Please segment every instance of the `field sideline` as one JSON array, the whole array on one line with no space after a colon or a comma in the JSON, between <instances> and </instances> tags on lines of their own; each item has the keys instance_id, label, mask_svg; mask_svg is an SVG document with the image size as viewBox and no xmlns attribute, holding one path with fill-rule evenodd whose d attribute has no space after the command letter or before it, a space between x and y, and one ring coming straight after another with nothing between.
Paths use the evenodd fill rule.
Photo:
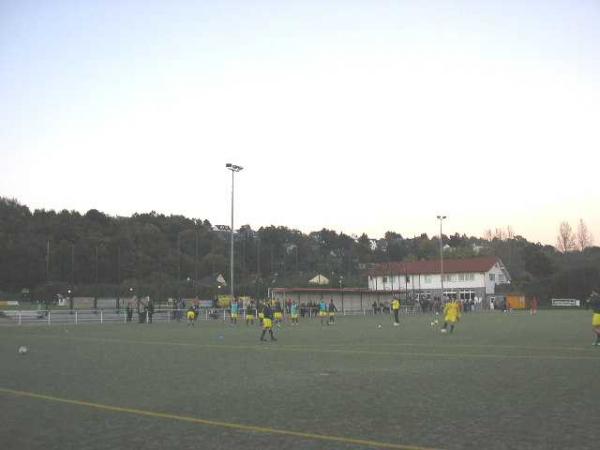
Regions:
<instances>
[{"instance_id":1,"label":"field sideline","mask_svg":"<svg viewBox=\"0 0 600 450\"><path fill-rule=\"evenodd\" d=\"M453 335L443 335L429 325L429 314L401 318L401 327L392 327L391 317L339 317L334 327L321 327L317 319L304 319L297 328L286 324L276 332L277 342L259 343L260 328L240 323L235 327L221 321L202 321L193 329L181 323L0 327L0 437L4 448L142 448L304 448L308 449L409 448L596 448L600 438L600 395L594 391L600 370L600 348L592 348L591 313L584 311L540 311L535 318L526 313L474 313L464 315ZM21 344L30 350L24 357L16 352Z\"/></svg>"}]
</instances>

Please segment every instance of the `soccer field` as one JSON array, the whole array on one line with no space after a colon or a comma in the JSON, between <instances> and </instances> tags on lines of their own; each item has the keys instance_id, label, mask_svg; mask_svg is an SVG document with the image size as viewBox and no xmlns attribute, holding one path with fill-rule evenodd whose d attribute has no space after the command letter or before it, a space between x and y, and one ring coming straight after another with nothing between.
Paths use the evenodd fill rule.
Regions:
<instances>
[{"instance_id":1,"label":"soccer field","mask_svg":"<svg viewBox=\"0 0 600 450\"><path fill-rule=\"evenodd\" d=\"M0 327L0 441L5 449L75 448L79 449L145 448L259 449L458 448L488 449L513 448L597 448L600 437L600 394L596 390L600 372L600 347L592 347L591 313L580 311L541 311L533 317L526 313L465 313L454 334L444 335L430 325L430 315L402 317L400 327L392 327L391 317L338 317L334 327L321 326L318 319L304 319L297 328L284 324L276 333L278 342L259 343L259 326L231 325L222 321L202 321L193 329L181 323ZM26 355L17 354L20 345L29 347Z\"/></svg>"}]
</instances>

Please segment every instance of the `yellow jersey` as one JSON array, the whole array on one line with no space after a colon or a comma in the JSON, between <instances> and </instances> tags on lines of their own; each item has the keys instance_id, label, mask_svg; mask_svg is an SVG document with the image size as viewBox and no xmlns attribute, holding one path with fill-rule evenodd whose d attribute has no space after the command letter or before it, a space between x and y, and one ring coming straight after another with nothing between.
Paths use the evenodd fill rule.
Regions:
<instances>
[{"instance_id":1,"label":"yellow jersey","mask_svg":"<svg viewBox=\"0 0 600 450\"><path fill-rule=\"evenodd\" d=\"M458 303L454 302L450 302L445 305L444 309L445 321L452 322L456 322L459 320L460 316L460 307Z\"/></svg>"}]
</instances>

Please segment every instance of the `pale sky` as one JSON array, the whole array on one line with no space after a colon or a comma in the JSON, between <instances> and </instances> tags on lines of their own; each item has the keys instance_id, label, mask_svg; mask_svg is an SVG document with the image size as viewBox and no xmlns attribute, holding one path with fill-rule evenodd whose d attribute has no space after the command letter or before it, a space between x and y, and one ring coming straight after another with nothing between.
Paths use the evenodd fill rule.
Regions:
<instances>
[{"instance_id":1,"label":"pale sky","mask_svg":"<svg viewBox=\"0 0 600 450\"><path fill-rule=\"evenodd\" d=\"M224 163L231 162L245 167L236 177L236 225L282 225L308 232L323 228L380 238L389 229L407 236L438 233L437 213L448 215L443 232L481 236L485 229L509 226L528 240L554 244L561 220L574 226L582 218L600 243L600 18L600 1L578 1L305 1L46 1L0 0L0 195L15 198L32 208L88 210L94 208L115 216L150 211L208 219L214 224L230 223L231 176Z\"/></svg>"}]
</instances>

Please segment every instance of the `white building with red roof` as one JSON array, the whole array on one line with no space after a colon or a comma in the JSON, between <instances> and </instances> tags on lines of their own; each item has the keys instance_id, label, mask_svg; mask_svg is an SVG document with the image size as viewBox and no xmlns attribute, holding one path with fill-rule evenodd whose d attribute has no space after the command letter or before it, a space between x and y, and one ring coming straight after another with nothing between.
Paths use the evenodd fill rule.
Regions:
<instances>
[{"instance_id":1,"label":"white building with red roof","mask_svg":"<svg viewBox=\"0 0 600 450\"><path fill-rule=\"evenodd\" d=\"M302 305L311 304L316 305L323 299L333 301L339 311L344 313L348 311L367 311L376 305L389 304L393 298L400 298L403 302L407 299L413 300L402 305L407 311L413 310L414 300L419 299L430 300L439 299L442 291L440 260L423 261L378 263L367 272L368 286L361 288L344 288L330 287L329 285L309 288L305 287L276 287L269 290L269 297L283 302L295 300ZM474 300L479 309L488 309L491 300L497 300L504 295L498 295L496 288L500 285L509 285L512 279L499 257L477 257L464 259L446 259L443 264L444 272L443 290L446 297L462 300Z\"/></svg>"},{"instance_id":2,"label":"white building with red roof","mask_svg":"<svg viewBox=\"0 0 600 450\"><path fill-rule=\"evenodd\" d=\"M448 259L443 261L443 268L440 260L431 260L407 262L398 262L380 263L368 272L368 289L376 292L385 291L402 291L439 296L443 288L446 297L467 300L477 297L484 298L495 293L498 285L510 284L512 278L499 257L477 257L464 259Z\"/></svg>"}]
</instances>

